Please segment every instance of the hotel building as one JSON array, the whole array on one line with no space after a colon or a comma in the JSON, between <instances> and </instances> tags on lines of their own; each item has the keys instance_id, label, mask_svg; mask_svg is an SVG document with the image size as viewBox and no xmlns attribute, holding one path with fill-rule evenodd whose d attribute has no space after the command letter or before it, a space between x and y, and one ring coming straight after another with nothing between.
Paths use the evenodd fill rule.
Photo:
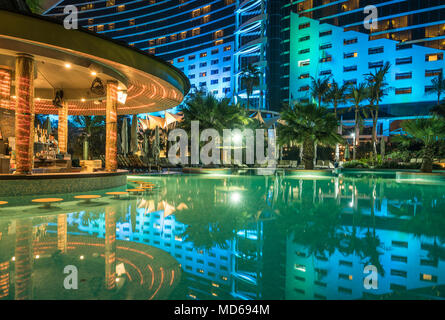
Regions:
<instances>
[{"instance_id":1,"label":"hotel building","mask_svg":"<svg viewBox=\"0 0 445 320\"><path fill-rule=\"evenodd\" d=\"M412 116L425 115L434 102L434 96L427 94L432 80L443 68L443 51L445 47L445 6L441 0L419 1L395 0L384 1L356 0L331 1L327 0L219 0L210 1L192 0L151 0L145 1L123 0L110 0L88 1L62 0L45 12L48 16L64 18L63 10L66 5L75 4L79 11L79 24L84 27L119 40L168 60L187 74L194 88L205 88L219 98L226 97L242 103L246 101L247 94L241 83L241 71L249 64L255 65L260 71L259 83L250 97L252 108L280 111L281 104L308 99L305 89L311 76L317 77L328 75L328 70L337 82L361 80L362 75L373 70L384 62L389 61L393 66L387 81L395 90L385 97L382 106L380 134L389 134L391 120ZM364 13L364 8L372 4L377 10L377 28L366 29L363 22L369 13ZM300 70L296 71L296 63L311 57L311 64L303 75L310 78L299 78ZM357 43L343 43L350 34L357 38ZM321 62L317 54L331 55ZM332 34L320 33L321 29L332 29ZM354 47L360 50L360 55L354 56ZM332 48L324 47L325 42L332 42ZM299 40L309 34L310 40ZM305 22L311 26L304 28ZM352 70L355 64L358 70Z\"/></svg>"}]
</instances>

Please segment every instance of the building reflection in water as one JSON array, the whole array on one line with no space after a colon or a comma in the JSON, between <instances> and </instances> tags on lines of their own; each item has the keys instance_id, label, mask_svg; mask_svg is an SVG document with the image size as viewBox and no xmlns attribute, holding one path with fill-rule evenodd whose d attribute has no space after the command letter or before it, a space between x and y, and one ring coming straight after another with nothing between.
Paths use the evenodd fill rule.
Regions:
<instances>
[{"instance_id":1,"label":"building reflection in water","mask_svg":"<svg viewBox=\"0 0 445 320\"><path fill-rule=\"evenodd\" d=\"M67 244L66 230L94 238L105 238L105 282L108 289L116 287L116 239L142 243L159 248L173 256L181 266L183 273L182 286L173 296L177 298L202 299L351 299L383 296L394 292L407 294L418 289L438 287L445 284L445 197L438 186L400 184L391 179L331 178L309 179L279 176L209 177L168 177L156 180L159 185L158 191L128 200L117 200L113 206L103 207L57 216L57 248L62 251ZM8 254L0 254L0 293L4 297L8 294L11 270L15 268L15 298L32 298L32 220L15 220L16 230L3 227L0 247L11 247L5 243L14 232L16 237L15 263ZM366 290L363 285L364 267L370 264L375 265L379 271L378 290ZM55 224L49 221L48 228L50 233Z\"/></svg>"}]
</instances>

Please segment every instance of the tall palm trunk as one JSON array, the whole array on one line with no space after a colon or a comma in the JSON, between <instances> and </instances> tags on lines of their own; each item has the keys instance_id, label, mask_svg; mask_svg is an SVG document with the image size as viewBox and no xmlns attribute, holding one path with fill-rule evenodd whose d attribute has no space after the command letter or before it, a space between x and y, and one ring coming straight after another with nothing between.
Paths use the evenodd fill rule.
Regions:
<instances>
[{"instance_id":1,"label":"tall palm trunk","mask_svg":"<svg viewBox=\"0 0 445 320\"><path fill-rule=\"evenodd\" d=\"M353 160L356 160L356 145L357 140L359 137L359 131L358 116L358 112L359 110L357 106L356 105L355 112L355 120L354 133L355 135L353 141Z\"/></svg>"},{"instance_id":2,"label":"tall palm trunk","mask_svg":"<svg viewBox=\"0 0 445 320\"><path fill-rule=\"evenodd\" d=\"M421 168L421 172L427 173L431 173L432 171L432 166L434 154L434 150L433 145L429 144L426 144L423 150L423 159Z\"/></svg>"},{"instance_id":3,"label":"tall palm trunk","mask_svg":"<svg viewBox=\"0 0 445 320\"><path fill-rule=\"evenodd\" d=\"M306 139L303 143L303 160L304 166L306 170L313 170L314 168L314 162L313 164L314 156L314 143L311 139Z\"/></svg>"},{"instance_id":4,"label":"tall palm trunk","mask_svg":"<svg viewBox=\"0 0 445 320\"><path fill-rule=\"evenodd\" d=\"M339 143L336 143L335 150L335 161L338 162L339 160ZM334 101L334 111L335 117L337 120L338 122L337 113L337 103L338 102ZM337 133L341 134L341 128L340 123L337 128Z\"/></svg>"}]
</instances>

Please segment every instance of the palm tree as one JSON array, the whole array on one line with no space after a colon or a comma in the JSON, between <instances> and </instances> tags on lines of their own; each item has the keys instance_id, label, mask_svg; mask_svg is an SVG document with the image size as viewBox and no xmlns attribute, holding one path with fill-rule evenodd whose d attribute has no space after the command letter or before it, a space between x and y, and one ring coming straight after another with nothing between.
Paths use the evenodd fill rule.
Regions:
<instances>
[{"instance_id":1,"label":"palm tree","mask_svg":"<svg viewBox=\"0 0 445 320\"><path fill-rule=\"evenodd\" d=\"M338 142L342 142L341 136L336 132L337 124L337 118L324 107L318 107L313 104L295 104L293 108L287 106L281 113L281 118L285 124L281 124L277 127L279 131L278 138L279 145L298 143L303 145L303 160L305 168L310 170L314 168L314 150L315 144L330 145L334 144Z\"/></svg>"},{"instance_id":2,"label":"palm tree","mask_svg":"<svg viewBox=\"0 0 445 320\"><path fill-rule=\"evenodd\" d=\"M83 139L84 146L83 157L84 160L88 160L89 156L90 143L92 143L95 150L100 148L101 144L103 148L102 140L105 127L105 116L75 116L74 121L77 126L82 128L82 132L81 135Z\"/></svg>"},{"instance_id":3,"label":"palm tree","mask_svg":"<svg viewBox=\"0 0 445 320\"><path fill-rule=\"evenodd\" d=\"M184 119L181 123L181 127L186 130L190 130L192 121L199 121L200 130L212 128L217 130L221 134L223 133L223 129L242 128L251 122L251 119L247 117L245 110L236 105L231 104L229 99L218 100L211 94L205 94L200 91L190 95L190 96L181 110L184 115Z\"/></svg>"},{"instance_id":4,"label":"palm tree","mask_svg":"<svg viewBox=\"0 0 445 320\"><path fill-rule=\"evenodd\" d=\"M436 78L432 79L431 83L432 85L431 89L429 92L429 94L436 94L437 96L437 105L440 105L440 99L442 94L445 93L445 79L443 75L443 72L440 72L437 76Z\"/></svg>"},{"instance_id":5,"label":"palm tree","mask_svg":"<svg viewBox=\"0 0 445 320\"><path fill-rule=\"evenodd\" d=\"M431 113L439 117L445 118L445 103L441 103L443 104L437 105L435 106L430 109L430 113Z\"/></svg>"},{"instance_id":6,"label":"palm tree","mask_svg":"<svg viewBox=\"0 0 445 320\"><path fill-rule=\"evenodd\" d=\"M332 104L334 108L334 113L337 119L337 109L339 104L342 104L346 102L346 94L349 88L348 84L339 85L335 80L333 80L326 94L326 101L332 103ZM339 159L339 145L337 142L335 152L335 158L337 162ZM341 134L341 124L339 124L337 133Z\"/></svg>"},{"instance_id":7,"label":"palm tree","mask_svg":"<svg viewBox=\"0 0 445 320\"><path fill-rule=\"evenodd\" d=\"M325 77L321 79L319 78L315 79L314 77L311 77L312 81L311 86L311 94L312 98L316 100L318 104L318 107L321 107L322 102L326 97L330 87L329 80L330 77Z\"/></svg>"},{"instance_id":8,"label":"palm tree","mask_svg":"<svg viewBox=\"0 0 445 320\"><path fill-rule=\"evenodd\" d=\"M337 111L338 105L346 102L347 98L346 99L347 93L347 92L350 87L348 84L339 85L335 80L333 80L328 89L326 93L326 99L325 97L326 102L331 102L334 108L334 113L337 117Z\"/></svg>"},{"instance_id":9,"label":"palm tree","mask_svg":"<svg viewBox=\"0 0 445 320\"><path fill-rule=\"evenodd\" d=\"M353 104L355 115L354 120L355 118L355 124L354 131L355 137L353 145L353 160L357 159L356 158L356 141L359 141L359 137L360 131L359 124L361 120L361 110L362 106L361 103L368 98L368 89L365 83L361 83L354 86L351 90L349 95L349 99Z\"/></svg>"},{"instance_id":10,"label":"palm tree","mask_svg":"<svg viewBox=\"0 0 445 320\"><path fill-rule=\"evenodd\" d=\"M247 98L247 104L246 109L248 109L250 105L250 97L252 94L255 87L259 86L261 73L257 66L252 65L254 64L249 64L248 66L242 69L240 77L241 82L241 86L246 90Z\"/></svg>"},{"instance_id":11,"label":"palm tree","mask_svg":"<svg viewBox=\"0 0 445 320\"><path fill-rule=\"evenodd\" d=\"M365 75L368 83L369 88L370 100L370 105L369 107L371 114L373 122L372 133L372 141L374 158L377 154L377 148L376 144L377 138L377 125L379 108L379 104L383 96L386 95L389 89L388 85L385 81L386 76L391 68L391 64L387 61L382 67L375 71Z\"/></svg>"},{"instance_id":12,"label":"palm tree","mask_svg":"<svg viewBox=\"0 0 445 320\"><path fill-rule=\"evenodd\" d=\"M405 120L402 124L402 128L411 138L423 142L423 159L421 168L421 172L430 173L432 172L432 165L434 154L434 147L436 142L440 139L445 139L445 125L442 119L434 117L432 118L421 118L409 120Z\"/></svg>"},{"instance_id":13,"label":"palm tree","mask_svg":"<svg viewBox=\"0 0 445 320\"><path fill-rule=\"evenodd\" d=\"M26 2L30 10L34 13L39 13L42 9L42 8L41 4L42 0L26 0Z\"/></svg>"}]
</instances>

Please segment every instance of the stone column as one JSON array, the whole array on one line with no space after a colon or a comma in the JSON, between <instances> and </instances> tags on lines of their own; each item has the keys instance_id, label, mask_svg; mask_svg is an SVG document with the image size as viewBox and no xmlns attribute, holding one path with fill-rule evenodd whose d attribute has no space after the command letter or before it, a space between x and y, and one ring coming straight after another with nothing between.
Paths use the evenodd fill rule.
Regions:
<instances>
[{"instance_id":1,"label":"stone column","mask_svg":"<svg viewBox=\"0 0 445 320\"><path fill-rule=\"evenodd\" d=\"M105 170L108 172L117 172L117 81L108 81L107 84L106 116L106 145Z\"/></svg>"},{"instance_id":2,"label":"stone column","mask_svg":"<svg viewBox=\"0 0 445 320\"><path fill-rule=\"evenodd\" d=\"M34 119L34 72L35 64L32 56L25 54L19 54L16 59L15 72L16 70L15 81L16 102L15 109L15 144L16 166L16 174L28 174L32 172L33 151Z\"/></svg>"},{"instance_id":3,"label":"stone column","mask_svg":"<svg viewBox=\"0 0 445 320\"><path fill-rule=\"evenodd\" d=\"M105 285L106 289L111 290L116 287L116 212L115 208L108 206L110 207L106 207L105 218Z\"/></svg>"},{"instance_id":4,"label":"stone column","mask_svg":"<svg viewBox=\"0 0 445 320\"><path fill-rule=\"evenodd\" d=\"M63 154L67 153L68 125L68 104L67 102L63 102L63 107L59 108L59 112L58 117L59 115L58 132L58 138L59 152Z\"/></svg>"}]
</instances>

